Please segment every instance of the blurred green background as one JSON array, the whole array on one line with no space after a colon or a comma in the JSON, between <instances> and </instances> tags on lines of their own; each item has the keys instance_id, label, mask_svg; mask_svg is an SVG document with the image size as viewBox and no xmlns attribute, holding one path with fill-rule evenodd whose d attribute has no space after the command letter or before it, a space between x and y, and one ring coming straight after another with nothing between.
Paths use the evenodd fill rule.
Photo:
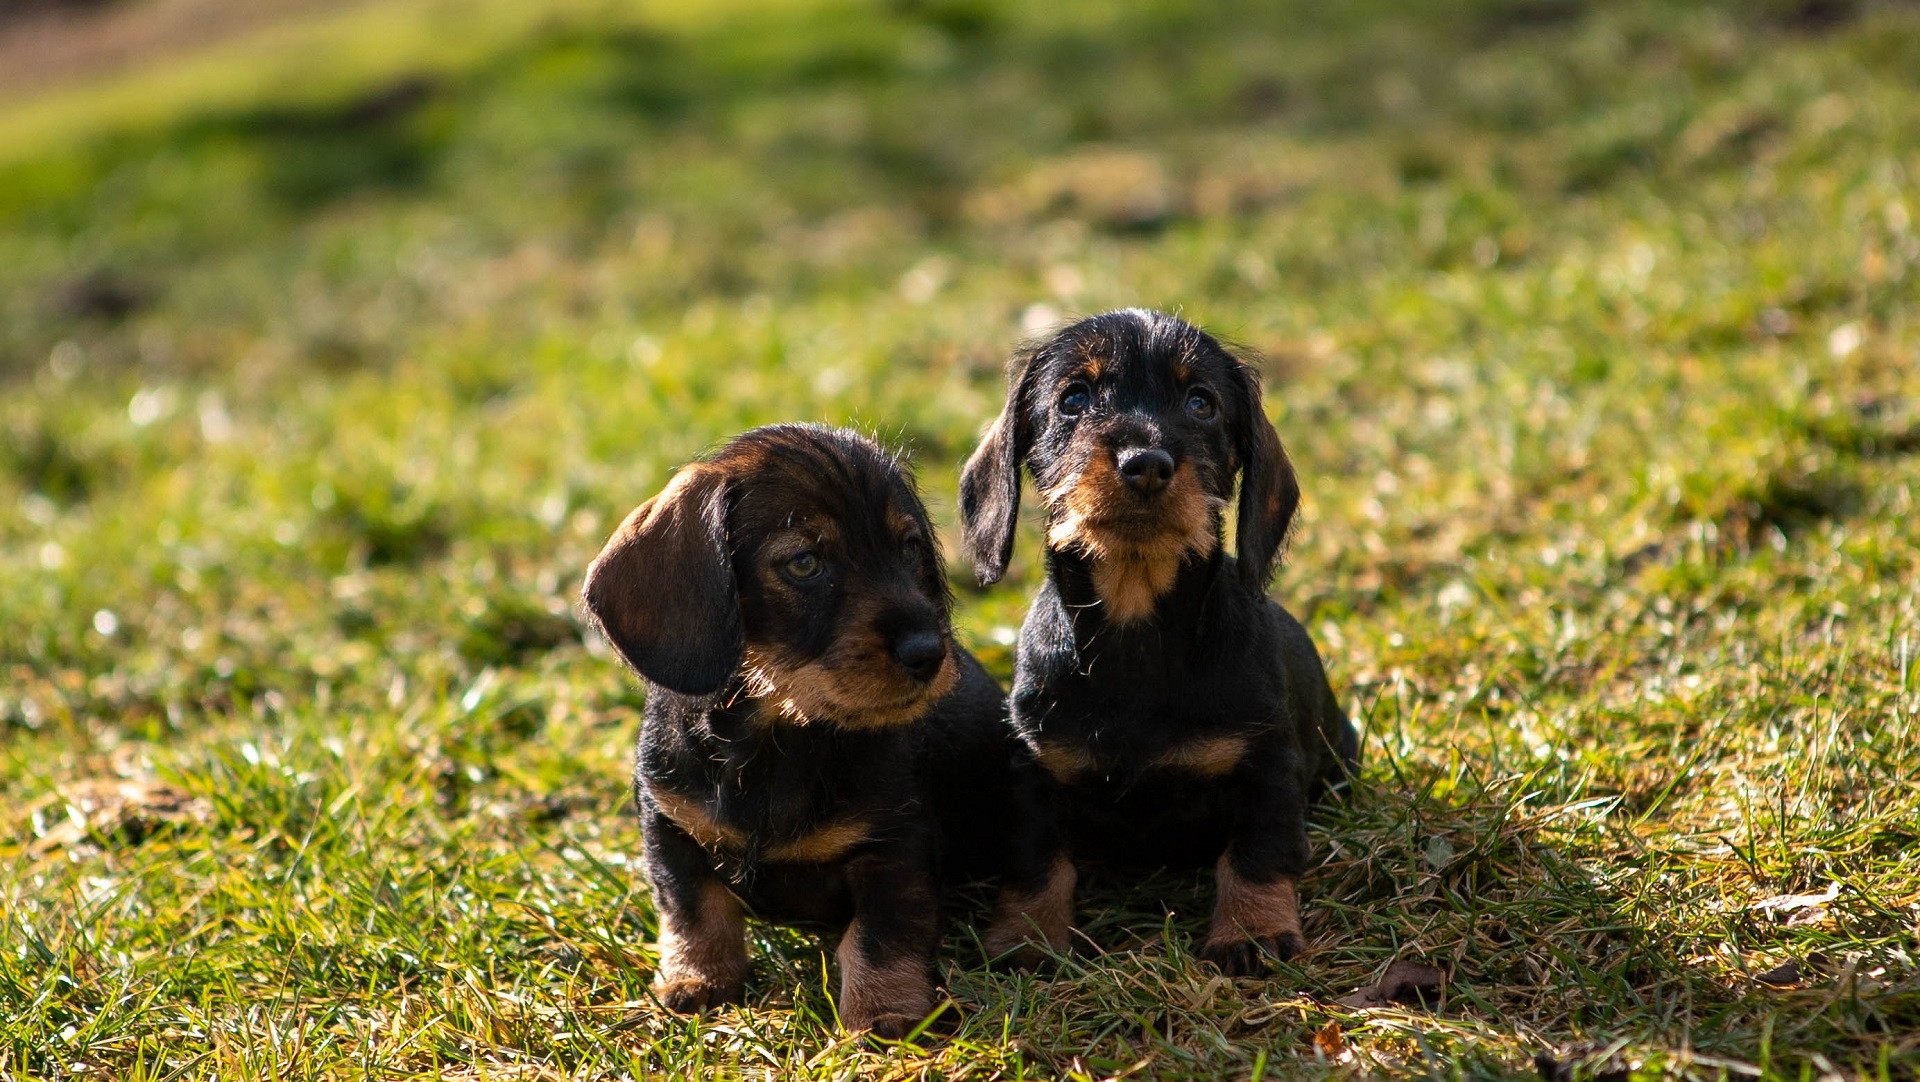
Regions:
<instances>
[{"instance_id":1,"label":"blurred green background","mask_svg":"<svg viewBox=\"0 0 1920 1082\"><path fill-rule=\"evenodd\" d=\"M1893 1L1010 4L977 0L647 2L39 0L0 12L0 859L0 1074L570 1076L688 1072L939 1077L1530 1074L1537 1052L1574 1074L1911 1077L1920 1064L1920 828L1914 492L1920 453L1920 9ZM647 1000L652 920L621 795L640 693L574 613L580 572L615 523L684 460L749 425L803 418L858 425L911 457L954 561L962 635L1002 677L1040 558L1031 514L1007 584L976 591L954 545L955 470L998 405L1009 348L1071 316L1132 303L1174 310L1256 352L1306 499L1278 596L1309 625L1367 738L1367 784L1317 830L1307 956L1264 981L1222 982L1187 953L1209 897L1198 879L1090 895L1082 914L1094 951L1039 979L981 972L961 907L943 962L959 1034L919 1049L871 1050L835 1039L819 940L762 928L752 1006L695 1024ZM1450 977L1444 1003L1364 1012L1337 1003L1399 956L1437 962Z\"/></svg>"}]
</instances>

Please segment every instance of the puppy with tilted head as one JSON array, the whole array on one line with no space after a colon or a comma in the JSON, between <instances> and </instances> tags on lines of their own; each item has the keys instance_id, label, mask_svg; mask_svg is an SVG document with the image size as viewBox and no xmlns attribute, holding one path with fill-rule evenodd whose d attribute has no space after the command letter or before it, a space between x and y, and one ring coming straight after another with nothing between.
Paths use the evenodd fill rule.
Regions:
<instances>
[{"instance_id":1,"label":"puppy with tilted head","mask_svg":"<svg viewBox=\"0 0 1920 1082\"><path fill-rule=\"evenodd\" d=\"M897 1038L919 1023L933 1008L932 960L937 936L937 854L943 842L963 859L991 850L1007 827L992 803L1006 780L1010 739L1001 689L951 637L949 594L933 532L909 476L876 443L849 431L782 424L751 431L677 473L662 492L629 514L587 573L583 601L600 630L648 686L633 786L644 834L644 866L660 918L657 995L668 1008L686 1013L741 999L748 974L744 914L844 931L838 947L841 1019L849 1028ZM984 816L964 813L969 802L986 804ZM945 834L935 812L945 810L952 824Z\"/></svg>"},{"instance_id":2,"label":"puppy with tilted head","mask_svg":"<svg viewBox=\"0 0 1920 1082\"><path fill-rule=\"evenodd\" d=\"M1053 780L1056 817L1032 816L986 945L999 952L1060 945L1071 917L1076 856L1119 865L1213 866L1218 895L1201 955L1231 975L1252 974L1267 955L1285 960L1304 948L1296 883L1308 865L1307 806L1319 789L1346 781L1356 766L1359 745L1304 628L1264 592L1299 499L1294 471L1263 408L1257 374L1210 336L1174 316L1126 309L1082 320L1014 358L1004 409L964 469L961 498L966 547L983 584L1002 577L1011 555L1024 465L1046 509L1046 578L1020 632L1011 713L1014 728ZM1223 517L1238 482L1235 553L1223 551Z\"/></svg>"}]
</instances>

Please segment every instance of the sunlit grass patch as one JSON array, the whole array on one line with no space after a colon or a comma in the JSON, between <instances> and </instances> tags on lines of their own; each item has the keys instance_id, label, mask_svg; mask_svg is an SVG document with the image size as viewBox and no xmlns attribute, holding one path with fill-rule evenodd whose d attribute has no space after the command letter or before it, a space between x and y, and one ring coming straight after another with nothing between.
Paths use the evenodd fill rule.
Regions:
<instances>
[{"instance_id":1,"label":"sunlit grass patch","mask_svg":"<svg viewBox=\"0 0 1920 1082\"><path fill-rule=\"evenodd\" d=\"M285 1077L290 1075L920 1077L1506 1076L1548 1073L1904 1077L1920 1068L1920 737L1915 276L1920 263L1919 20L1901 5L1472 4L1450 13L1347 7L939 3L576 9L542 20L486 5L455 42L399 35L367 60L339 56L372 24L429 9L358 12L301 46L323 79L301 95L262 82L172 99L138 79L101 96L152 94L169 120L141 128L108 115L0 166L0 800L0 1075ZM1192 958L1208 884L1169 874L1142 891L1090 876L1082 951L1041 976L986 972L961 898L941 958L950 1005L917 1047L868 1046L836 1032L828 943L758 926L749 1005L696 1020L669 1016L649 997L653 929L624 782L641 693L576 616L578 577L613 525L687 458L754 423L803 418L858 425L909 454L952 554L956 468L1001 401L1004 356L1018 338L1068 315L1129 303L1172 307L1258 352L1306 501L1276 593L1308 624L1366 738L1366 778L1316 826L1304 956L1258 981L1226 981ZM961 636L1000 674L1041 562L1032 520L1005 586L982 592L955 562ZM1341 1003L1404 961L1442 972L1437 999L1368 1009Z\"/></svg>"}]
</instances>

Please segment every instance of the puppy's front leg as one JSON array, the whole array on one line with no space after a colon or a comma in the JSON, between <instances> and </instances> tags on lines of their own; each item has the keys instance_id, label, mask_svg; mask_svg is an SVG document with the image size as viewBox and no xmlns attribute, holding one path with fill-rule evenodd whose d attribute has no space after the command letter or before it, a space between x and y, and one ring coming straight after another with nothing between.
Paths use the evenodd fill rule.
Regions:
<instances>
[{"instance_id":1,"label":"puppy's front leg","mask_svg":"<svg viewBox=\"0 0 1920 1082\"><path fill-rule=\"evenodd\" d=\"M655 993L669 1010L691 1014L722 1004L741 1002L748 969L743 911L740 903L713 871L704 852L679 826L658 812L650 810L643 815L644 865L660 920L659 965L654 984Z\"/></svg>"},{"instance_id":2,"label":"puppy's front leg","mask_svg":"<svg viewBox=\"0 0 1920 1082\"><path fill-rule=\"evenodd\" d=\"M1307 808L1301 758L1296 748L1271 746L1248 757L1239 771L1246 788L1240 825L1216 865L1217 899L1201 957L1231 976L1253 975L1263 967L1263 954L1285 961L1306 949L1300 917L1297 883L1306 866L1309 852L1306 825Z\"/></svg>"},{"instance_id":3,"label":"puppy's front leg","mask_svg":"<svg viewBox=\"0 0 1920 1082\"><path fill-rule=\"evenodd\" d=\"M1021 969L1035 969L1043 959L1041 948L1059 952L1069 949L1077 874L1057 821L1054 784L1034 763L1022 761L1014 769L1008 798L1013 806L1013 835L1008 841L1008 857L992 921L981 940L988 958Z\"/></svg>"},{"instance_id":4,"label":"puppy's front leg","mask_svg":"<svg viewBox=\"0 0 1920 1082\"><path fill-rule=\"evenodd\" d=\"M934 887L930 860L918 850L860 855L848 863L847 876L855 914L836 951L841 970L840 1014L849 1030L869 1030L878 1036L894 1040L905 1036L931 1012L933 1004L932 962L938 934L938 899Z\"/></svg>"}]
</instances>

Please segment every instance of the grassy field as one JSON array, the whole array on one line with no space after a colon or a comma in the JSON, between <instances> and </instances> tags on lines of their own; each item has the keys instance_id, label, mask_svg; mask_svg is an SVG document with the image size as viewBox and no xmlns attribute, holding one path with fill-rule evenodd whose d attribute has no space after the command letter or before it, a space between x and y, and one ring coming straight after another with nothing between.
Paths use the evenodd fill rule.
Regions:
<instances>
[{"instance_id":1,"label":"grassy field","mask_svg":"<svg viewBox=\"0 0 1920 1082\"><path fill-rule=\"evenodd\" d=\"M1920 1066L1920 8L1897 4L1471 0L1446 5L764 0L686 14L666 5L573 3L540 20L482 3L446 34L394 32L412 0L274 30L297 70L194 61L7 107L0 222L0 1078L757 1076L782 1078L1496 1076L1627 1077L1914 1079ZM1306 956L1260 980L1226 981L1192 957L1210 893L1198 877L1163 880L1164 908L1107 882L1083 900L1087 949L1040 978L985 972L963 898L943 953L947 1035L878 1048L837 1036L823 943L757 927L751 1006L691 1021L648 999L653 925L623 784L640 691L574 614L580 573L616 521L685 459L746 425L794 418L853 423L910 452L953 555L955 470L998 404L1008 348L1059 318L1127 303L1171 308L1264 354L1271 412L1303 478L1304 512L1276 592L1311 628L1366 739L1364 783L1316 827ZM1039 561L1032 521L1006 585L982 593L958 566L961 634L1002 677ZM1366 1009L1340 1003L1402 959L1444 971L1440 1001Z\"/></svg>"}]
</instances>

